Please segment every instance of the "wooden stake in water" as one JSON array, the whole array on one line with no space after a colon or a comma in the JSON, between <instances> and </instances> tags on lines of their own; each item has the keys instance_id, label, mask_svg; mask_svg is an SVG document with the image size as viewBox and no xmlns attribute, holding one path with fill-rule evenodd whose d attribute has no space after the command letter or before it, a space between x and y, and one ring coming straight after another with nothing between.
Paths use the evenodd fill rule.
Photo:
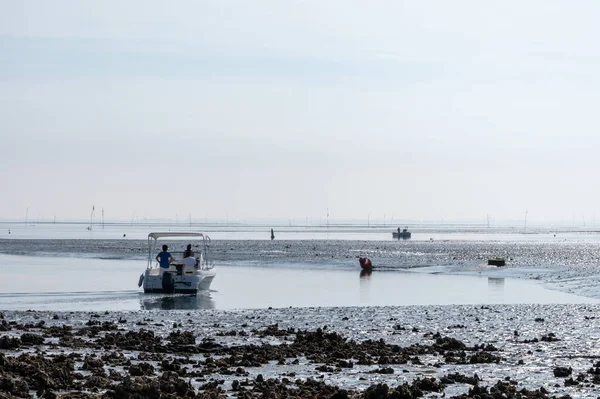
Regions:
<instances>
[{"instance_id":1,"label":"wooden stake in water","mask_svg":"<svg viewBox=\"0 0 600 399\"><path fill-rule=\"evenodd\" d=\"M93 227L93 215L95 210L95 206L94 204L90 215L90 223L89 230L91 231Z\"/></svg>"}]
</instances>

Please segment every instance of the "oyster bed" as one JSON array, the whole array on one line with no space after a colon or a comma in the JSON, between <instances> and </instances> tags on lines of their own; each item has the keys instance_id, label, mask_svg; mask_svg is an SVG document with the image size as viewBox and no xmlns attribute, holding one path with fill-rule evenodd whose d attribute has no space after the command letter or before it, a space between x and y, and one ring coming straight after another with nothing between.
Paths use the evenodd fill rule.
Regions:
<instances>
[{"instance_id":1,"label":"oyster bed","mask_svg":"<svg viewBox=\"0 0 600 399\"><path fill-rule=\"evenodd\" d=\"M291 308L226 311L222 310L111 312L71 312L3 311L0 317L0 397L96 397L115 398L138 397L336 397L394 398L433 397L526 397L539 398L562 397L598 397L600 393L600 330L597 316L599 305L495 305L491 306L450 306Z\"/></svg>"}]
</instances>

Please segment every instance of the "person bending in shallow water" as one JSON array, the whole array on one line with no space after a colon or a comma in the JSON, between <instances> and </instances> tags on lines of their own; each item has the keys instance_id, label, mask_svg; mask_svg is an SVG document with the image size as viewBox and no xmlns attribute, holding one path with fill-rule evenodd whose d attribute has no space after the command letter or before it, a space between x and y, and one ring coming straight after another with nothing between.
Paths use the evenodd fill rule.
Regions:
<instances>
[{"instance_id":1,"label":"person bending in shallow water","mask_svg":"<svg viewBox=\"0 0 600 399\"><path fill-rule=\"evenodd\" d=\"M172 255L168 252L167 253L168 247L167 245L163 245L162 248L162 252L161 252L155 257L156 261L159 262L160 266L160 275L161 275L167 270L170 268L170 265L173 260L173 259Z\"/></svg>"},{"instance_id":2,"label":"person bending in shallow water","mask_svg":"<svg viewBox=\"0 0 600 399\"><path fill-rule=\"evenodd\" d=\"M372 264L370 259L368 258L359 257L359 263L363 269L368 269L372 268Z\"/></svg>"}]
</instances>

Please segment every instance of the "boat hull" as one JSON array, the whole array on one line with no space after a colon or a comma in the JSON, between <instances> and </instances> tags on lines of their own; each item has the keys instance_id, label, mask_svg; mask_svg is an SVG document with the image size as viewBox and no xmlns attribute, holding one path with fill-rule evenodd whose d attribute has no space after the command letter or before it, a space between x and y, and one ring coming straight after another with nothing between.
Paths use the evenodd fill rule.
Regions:
<instances>
[{"instance_id":1,"label":"boat hull","mask_svg":"<svg viewBox=\"0 0 600 399\"><path fill-rule=\"evenodd\" d=\"M196 294L198 291L209 290L216 273L214 269L204 270L196 270L190 273L180 273L169 271L171 279L167 285L163 280L167 272L161 275L157 267L152 269L147 269L143 277L142 282L143 288L145 293L171 293Z\"/></svg>"},{"instance_id":2,"label":"boat hull","mask_svg":"<svg viewBox=\"0 0 600 399\"><path fill-rule=\"evenodd\" d=\"M499 267L507 265L504 258L490 258L492 259L488 259L488 265L497 266Z\"/></svg>"},{"instance_id":3,"label":"boat hull","mask_svg":"<svg viewBox=\"0 0 600 399\"><path fill-rule=\"evenodd\" d=\"M167 292L163 289L162 288L158 289L159 288L154 289L150 288L151 289L144 289L144 293L167 293L188 294L194 294L194 295L198 293L198 290L192 289L176 289L175 291L171 292Z\"/></svg>"},{"instance_id":4,"label":"boat hull","mask_svg":"<svg viewBox=\"0 0 600 399\"><path fill-rule=\"evenodd\" d=\"M210 286L216 274L205 274L204 277L200 283L198 287L199 292L200 291L206 291L210 289Z\"/></svg>"}]
</instances>

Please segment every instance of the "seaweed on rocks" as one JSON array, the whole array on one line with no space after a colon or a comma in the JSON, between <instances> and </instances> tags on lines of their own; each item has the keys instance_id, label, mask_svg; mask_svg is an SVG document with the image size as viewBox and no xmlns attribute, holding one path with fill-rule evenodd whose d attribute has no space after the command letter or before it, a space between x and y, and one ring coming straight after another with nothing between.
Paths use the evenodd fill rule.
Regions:
<instances>
[{"instance_id":1,"label":"seaweed on rocks","mask_svg":"<svg viewBox=\"0 0 600 399\"><path fill-rule=\"evenodd\" d=\"M3 391L11 393L11 394L19 397L28 398L32 396L29 393L30 389L28 383L22 379L4 376L0 376L0 396Z\"/></svg>"},{"instance_id":2,"label":"seaweed on rocks","mask_svg":"<svg viewBox=\"0 0 600 399\"><path fill-rule=\"evenodd\" d=\"M425 379L416 378L411 384L405 383L392 389L385 383L370 386L364 393L364 399L409 399L418 398L424 396L424 392L444 392L444 384L438 381L434 378L423 378Z\"/></svg>"},{"instance_id":3,"label":"seaweed on rocks","mask_svg":"<svg viewBox=\"0 0 600 399\"><path fill-rule=\"evenodd\" d=\"M525 388L518 390L517 387L509 382L501 381L497 381L497 383L491 387L488 387L476 385L472 388L470 388L467 394L451 397L457 399L475 398L482 399L524 399L528 398L537 399L546 399L555 398L549 396L547 391L543 387L536 390L529 390Z\"/></svg>"},{"instance_id":4,"label":"seaweed on rocks","mask_svg":"<svg viewBox=\"0 0 600 399\"><path fill-rule=\"evenodd\" d=\"M283 337L295 334L295 330L293 328L283 329L279 329L278 324L268 325L264 330L253 330L252 332L258 336L264 337L268 336L277 337Z\"/></svg>"},{"instance_id":5,"label":"seaweed on rocks","mask_svg":"<svg viewBox=\"0 0 600 399\"><path fill-rule=\"evenodd\" d=\"M145 362L139 362L141 363L131 365L129 368L129 374L132 376L150 376L154 375L155 371L155 369L153 365L149 363Z\"/></svg>"},{"instance_id":6,"label":"seaweed on rocks","mask_svg":"<svg viewBox=\"0 0 600 399\"><path fill-rule=\"evenodd\" d=\"M441 377L440 381L445 384L464 383L472 385L477 385L481 380L477 374L474 374L472 378L465 375L455 372L455 373L445 375L445 376Z\"/></svg>"},{"instance_id":7,"label":"seaweed on rocks","mask_svg":"<svg viewBox=\"0 0 600 399\"><path fill-rule=\"evenodd\" d=\"M162 343L161 337L155 335L153 331L142 329L138 331L129 331L125 333L120 332L112 333L108 333L103 336L96 339L95 343L107 349L112 349L116 348L149 352L157 352L166 353L168 350Z\"/></svg>"},{"instance_id":8,"label":"seaweed on rocks","mask_svg":"<svg viewBox=\"0 0 600 399\"><path fill-rule=\"evenodd\" d=\"M11 330L11 326L10 325L6 320L2 319L0 321L0 332L10 331Z\"/></svg>"},{"instance_id":9,"label":"seaweed on rocks","mask_svg":"<svg viewBox=\"0 0 600 399\"><path fill-rule=\"evenodd\" d=\"M121 383L106 391L102 397L104 399L154 398L157 399L166 395L170 395L176 397L196 397L195 392L191 384L173 373L166 372L156 379L151 379L147 377L134 377L126 376Z\"/></svg>"},{"instance_id":10,"label":"seaweed on rocks","mask_svg":"<svg viewBox=\"0 0 600 399\"><path fill-rule=\"evenodd\" d=\"M336 399L344 399L349 397L348 391L342 390L335 386L329 385L321 381L309 378L304 381L299 379L292 381L286 378L278 379L271 378L266 380L260 373L254 380L248 381L244 384L236 384L235 390L237 398L277 398L292 397L306 399L318 397Z\"/></svg>"},{"instance_id":11,"label":"seaweed on rocks","mask_svg":"<svg viewBox=\"0 0 600 399\"><path fill-rule=\"evenodd\" d=\"M501 361L501 357L492 354L488 352L481 351L475 353L468 358L468 362L472 364L491 363L498 363Z\"/></svg>"},{"instance_id":12,"label":"seaweed on rocks","mask_svg":"<svg viewBox=\"0 0 600 399\"><path fill-rule=\"evenodd\" d=\"M545 388L534 389L542 384L555 390L552 394L595 397L600 395L600 368L593 340L587 339L596 327L592 322L565 330L564 321L551 316L560 313L562 307L536 306L534 314L545 317L546 322L519 326L518 321L530 317L533 308L519 305L514 307L428 307L425 312L395 308L349 309L206 311L206 320L190 322L184 313L162 313L160 327L144 314L68 313L58 314L39 312L9 312L4 314L11 330L0 337L6 349L0 351L0 397L75 398L81 397L130 398L140 397L189 398L277 398L281 397L346 399L439 397L476 398L552 398ZM525 334L540 337L554 331L565 339L559 344L538 341L530 346L515 340L515 327ZM479 318L480 324L450 330L441 328L439 320L457 308L455 320ZM556 359L569 359L564 371L554 376L555 364L532 374L531 369ZM570 305L569 312L588 312L587 308ZM509 317L498 310L505 309L515 320L504 323ZM406 330L395 329L400 319ZM500 372L504 381L493 384ZM445 336L434 331L445 331L451 336ZM319 328L306 329L311 323ZM443 325L455 324L444 319Z\"/></svg>"},{"instance_id":13,"label":"seaweed on rocks","mask_svg":"<svg viewBox=\"0 0 600 399\"><path fill-rule=\"evenodd\" d=\"M92 354L85 357L82 367L83 370L102 370L104 367L104 363L102 359L101 358L97 358L94 354Z\"/></svg>"},{"instance_id":14,"label":"seaweed on rocks","mask_svg":"<svg viewBox=\"0 0 600 399\"><path fill-rule=\"evenodd\" d=\"M101 359L108 365L115 366L124 366L131 365L131 360L126 357L122 352L110 351L112 352L106 352L101 355Z\"/></svg>"},{"instance_id":15,"label":"seaweed on rocks","mask_svg":"<svg viewBox=\"0 0 600 399\"><path fill-rule=\"evenodd\" d=\"M56 338L69 337L73 335L73 326L64 324L60 326L51 326L45 330L45 336L48 337Z\"/></svg>"},{"instance_id":16,"label":"seaweed on rocks","mask_svg":"<svg viewBox=\"0 0 600 399\"><path fill-rule=\"evenodd\" d=\"M7 336L1 336L0 339L0 349L7 350L19 348L21 344L21 342L20 338L18 338Z\"/></svg>"},{"instance_id":17,"label":"seaweed on rocks","mask_svg":"<svg viewBox=\"0 0 600 399\"><path fill-rule=\"evenodd\" d=\"M196 341L196 336L190 331L186 331L182 332L179 330L170 333L167 339L172 345L179 346L195 345Z\"/></svg>"},{"instance_id":18,"label":"seaweed on rocks","mask_svg":"<svg viewBox=\"0 0 600 399\"><path fill-rule=\"evenodd\" d=\"M65 355L59 355L47 358L42 355L35 355L25 353L17 357L5 358L2 363L2 375L14 378L19 378L26 382L31 389L42 390L47 388L54 389L69 389L76 388L74 369L74 361Z\"/></svg>"}]
</instances>

